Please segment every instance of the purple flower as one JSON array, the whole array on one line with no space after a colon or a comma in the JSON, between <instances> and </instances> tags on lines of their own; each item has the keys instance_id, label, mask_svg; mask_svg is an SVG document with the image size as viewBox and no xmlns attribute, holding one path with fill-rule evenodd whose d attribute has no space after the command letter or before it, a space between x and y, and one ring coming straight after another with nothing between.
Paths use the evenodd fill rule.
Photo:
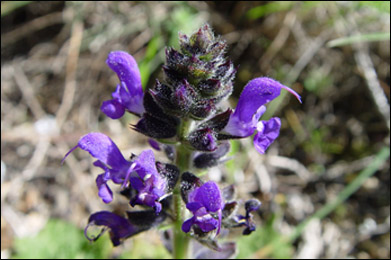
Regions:
<instances>
[{"instance_id":1,"label":"purple flower","mask_svg":"<svg viewBox=\"0 0 391 260\"><path fill-rule=\"evenodd\" d=\"M137 228L129 223L129 222L126 218L122 217L110 212L106 211L101 211L93 214L89 218L88 224L84 231L86 238L91 241L95 241L102 235L106 228L103 228L97 236L92 237L88 236L88 231L89 227L93 226L103 226L109 228L110 238L114 246L120 245L120 241L133 235L137 232Z\"/></svg>"},{"instance_id":2,"label":"purple flower","mask_svg":"<svg viewBox=\"0 0 391 260\"><path fill-rule=\"evenodd\" d=\"M256 199L251 199L247 201L246 201L245 205L246 215L244 216L240 215L236 216L236 219L239 226L243 226L247 227L243 230L243 235L248 235L252 233L252 232L256 230L256 225L253 219L251 212L256 211L260 208L261 204L261 202Z\"/></svg>"},{"instance_id":3,"label":"purple flower","mask_svg":"<svg viewBox=\"0 0 391 260\"><path fill-rule=\"evenodd\" d=\"M89 133L81 138L76 146L67 153L64 158L78 147L90 153L93 157L97 159L94 163L95 166L102 168L105 171L97 177L96 181L99 191L99 195L105 203L111 202L113 198L112 192L107 183L110 180L117 184L122 184L122 188L130 186L137 191L136 195L131 201L132 206L137 204L142 205L146 205L154 208L157 214L160 212L162 207L159 199L165 195L167 188L167 183L158 172L156 168L155 159L152 150L144 150L141 154L131 161L127 161L122 155L115 143L106 135L99 133Z\"/></svg>"},{"instance_id":4,"label":"purple flower","mask_svg":"<svg viewBox=\"0 0 391 260\"><path fill-rule=\"evenodd\" d=\"M229 120L223 131L233 136L240 137L247 137L253 134L257 129L258 131L254 138L254 144L258 152L263 153L278 136L281 123L278 118L272 118L267 121L259 121L260 118L266 110L265 104L279 96L282 87L291 93L301 102L300 96L293 90L270 78L265 77L261 77L252 80L246 85L240 97L236 108Z\"/></svg>"},{"instance_id":5,"label":"purple flower","mask_svg":"<svg viewBox=\"0 0 391 260\"><path fill-rule=\"evenodd\" d=\"M109 54L106 63L118 76L120 82L117 86L116 91L112 93L113 100L104 101L101 107L102 112L113 119L117 119L123 116L126 110L135 114L140 115L144 112L143 99L144 94L142 89L140 73L135 59L128 53L121 51L114 51Z\"/></svg>"},{"instance_id":6,"label":"purple flower","mask_svg":"<svg viewBox=\"0 0 391 260\"><path fill-rule=\"evenodd\" d=\"M118 246L122 240L146 230L147 230L161 223L165 220L167 215L163 211L162 214L156 215L154 211L150 210L146 210L144 211L133 211L127 212L127 218L118 215L107 211L103 211L97 212L93 214L89 217L88 224L84 231L86 238L91 241L95 241L108 229L110 234L110 238L114 246ZM88 231L91 226L103 226L98 235L94 236L89 236Z\"/></svg>"},{"instance_id":7,"label":"purple flower","mask_svg":"<svg viewBox=\"0 0 391 260\"><path fill-rule=\"evenodd\" d=\"M192 226L196 225L204 232L208 232L217 229L217 234L220 232L222 215L222 210L224 207L224 202L219 188L215 182L209 181L199 187L197 187L188 194L188 200L186 205L187 209L191 211L194 216L183 223L182 229L185 233L189 232ZM215 218L216 213L218 219Z\"/></svg>"}]
</instances>

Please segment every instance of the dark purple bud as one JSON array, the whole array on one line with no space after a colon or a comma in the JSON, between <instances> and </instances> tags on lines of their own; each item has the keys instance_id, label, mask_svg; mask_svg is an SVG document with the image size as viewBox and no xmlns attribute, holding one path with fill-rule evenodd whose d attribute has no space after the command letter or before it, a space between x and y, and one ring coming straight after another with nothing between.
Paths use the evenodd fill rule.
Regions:
<instances>
[{"instance_id":1,"label":"dark purple bud","mask_svg":"<svg viewBox=\"0 0 391 260\"><path fill-rule=\"evenodd\" d=\"M176 136L177 126L179 123L179 119L169 115L165 114L161 108L157 105L149 92L147 92L144 97L144 104L146 111L143 116L140 120L133 128L135 130L147 136L154 138L170 138Z\"/></svg>"},{"instance_id":2,"label":"dark purple bud","mask_svg":"<svg viewBox=\"0 0 391 260\"><path fill-rule=\"evenodd\" d=\"M165 81L166 79L167 83L174 85L179 83L180 82L184 79L185 79L185 76L187 76L187 68L179 68L177 69L169 67L170 66L163 65L162 67L165 77Z\"/></svg>"},{"instance_id":3,"label":"dark purple bud","mask_svg":"<svg viewBox=\"0 0 391 260\"><path fill-rule=\"evenodd\" d=\"M209 96L214 95L220 90L221 86L221 81L217 79L212 78L201 82L199 83L198 88L204 96Z\"/></svg>"},{"instance_id":4,"label":"dark purple bud","mask_svg":"<svg viewBox=\"0 0 391 260\"><path fill-rule=\"evenodd\" d=\"M235 192L235 186L231 184L232 185L227 186L222 189L222 195L224 199L224 201L232 201L234 198L236 190Z\"/></svg>"},{"instance_id":5,"label":"dark purple bud","mask_svg":"<svg viewBox=\"0 0 391 260\"><path fill-rule=\"evenodd\" d=\"M226 111L217 115L203 123L199 126L200 129L204 128L208 128L212 129L216 131L221 131L227 124L232 113L232 111L231 109L227 109Z\"/></svg>"},{"instance_id":6,"label":"dark purple bud","mask_svg":"<svg viewBox=\"0 0 391 260\"><path fill-rule=\"evenodd\" d=\"M196 92L189 83L185 80L183 80L182 84L179 85L173 94L172 98L172 102L177 108L179 116L187 116L197 96Z\"/></svg>"},{"instance_id":7,"label":"dark purple bud","mask_svg":"<svg viewBox=\"0 0 391 260\"><path fill-rule=\"evenodd\" d=\"M196 149L199 151L214 151L216 150L218 146L217 144L217 140L215 136L215 132L212 129L208 128L203 128L205 129L197 130L189 134L188 140L191 145Z\"/></svg>"},{"instance_id":8,"label":"dark purple bud","mask_svg":"<svg viewBox=\"0 0 391 260\"><path fill-rule=\"evenodd\" d=\"M223 156L227 154L230 148L230 144L227 142L223 143L222 142L214 152L204 153L199 154L195 157L193 162L195 167L198 168L206 168L215 166L219 164L220 160Z\"/></svg>"},{"instance_id":9,"label":"dark purple bud","mask_svg":"<svg viewBox=\"0 0 391 260\"><path fill-rule=\"evenodd\" d=\"M134 130L140 133L149 137L161 139L159 138L170 138L175 136L176 134L177 129L173 126L168 124L165 121L157 119L154 117L148 114L144 114L143 116L135 126L131 126Z\"/></svg>"},{"instance_id":10,"label":"dark purple bud","mask_svg":"<svg viewBox=\"0 0 391 260\"><path fill-rule=\"evenodd\" d=\"M170 67L174 68L179 64L183 64L186 58L183 54L172 48L166 48L165 52L166 54L166 64Z\"/></svg>"},{"instance_id":11,"label":"dark purple bud","mask_svg":"<svg viewBox=\"0 0 391 260\"><path fill-rule=\"evenodd\" d=\"M232 218L234 218L235 220L233 221L234 225L225 225L229 227L236 226L237 226L236 217L231 217L233 213L237 210L238 206L238 204L236 201L232 201L230 202L226 202L224 208L222 212L224 221L225 222L229 222L229 220L227 221L227 219ZM225 224L227 223L223 223Z\"/></svg>"},{"instance_id":12,"label":"dark purple bud","mask_svg":"<svg viewBox=\"0 0 391 260\"><path fill-rule=\"evenodd\" d=\"M207 117L213 112L217 109L216 108L215 103L213 99L203 99L205 100L200 100L196 102L195 103L190 112L191 112L192 117L196 120L201 120Z\"/></svg>"},{"instance_id":13,"label":"dark purple bud","mask_svg":"<svg viewBox=\"0 0 391 260\"><path fill-rule=\"evenodd\" d=\"M184 172L181 177L181 194L182 198L185 203L188 203L188 194L197 187L199 187L203 184L202 180L193 174L189 172Z\"/></svg>"},{"instance_id":14,"label":"dark purple bud","mask_svg":"<svg viewBox=\"0 0 391 260\"><path fill-rule=\"evenodd\" d=\"M175 165L158 162L156 162L156 166L159 173L165 180L167 183L167 188L166 192L171 192L175 186L179 178L180 173L178 168Z\"/></svg>"},{"instance_id":15,"label":"dark purple bud","mask_svg":"<svg viewBox=\"0 0 391 260\"><path fill-rule=\"evenodd\" d=\"M210 49L206 54L202 55L199 56L199 59L203 61L209 62L219 58L224 55L224 52L227 45L225 42L220 40L216 42L210 46Z\"/></svg>"},{"instance_id":16,"label":"dark purple bud","mask_svg":"<svg viewBox=\"0 0 391 260\"><path fill-rule=\"evenodd\" d=\"M215 77L218 78L225 83L229 81L233 80L233 79L235 75L236 71L234 67L232 62L229 60L226 61L226 62L218 66L215 75Z\"/></svg>"},{"instance_id":17,"label":"dark purple bud","mask_svg":"<svg viewBox=\"0 0 391 260\"><path fill-rule=\"evenodd\" d=\"M252 233L252 232L256 230L256 225L253 219L252 213L250 212L257 211L261 205L261 202L256 199L252 199L247 201L246 200L245 206L246 214L245 216L239 215L237 217L238 222L239 226L243 226L247 227L243 230L243 235L248 235Z\"/></svg>"},{"instance_id":18,"label":"dark purple bud","mask_svg":"<svg viewBox=\"0 0 391 260\"><path fill-rule=\"evenodd\" d=\"M144 106L147 114L161 121L163 121L172 126L176 128L180 121L179 119L173 116L171 116L165 113L161 107L157 104L151 94L152 93L146 92L144 98Z\"/></svg>"},{"instance_id":19,"label":"dark purple bud","mask_svg":"<svg viewBox=\"0 0 391 260\"><path fill-rule=\"evenodd\" d=\"M157 215L153 210L146 210L144 211L129 211L125 212L127 213L128 220L131 224L135 226L140 230L144 231L150 229L150 228L158 225L163 222L166 218L167 216L165 212L164 211L160 212L161 213Z\"/></svg>"},{"instance_id":20,"label":"dark purple bud","mask_svg":"<svg viewBox=\"0 0 391 260\"><path fill-rule=\"evenodd\" d=\"M213 72L209 66L205 66L208 65L210 64L203 64L204 66L200 65L196 66L196 64L193 65L189 65L188 68L189 78L189 82L193 84L193 85L197 85L201 82L213 76Z\"/></svg>"},{"instance_id":21,"label":"dark purple bud","mask_svg":"<svg viewBox=\"0 0 391 260\"><path fill-rule=\"evenodd\" d=\"M261 202L259 200L255 199L251 199L247 201L246 201L245 205L246 215L248 215L251 213L249 212L255 211L259 209L261 205Z\"/></svg>"},{"instance_id":22,"label":"dark purple bud","mask_svg":"<svg viewBox=\"0 0 391 260\"><path fill-rule=\"evenodd\" d=\"M196 53L202 50L204 50L208 48L214 41L214 37L213 33L208 25L205 25L199 29L196 33L191 36L189 40L189 44L191 45L194 52L192 53Z\"/></svg>"},{"instance_id":23,"label":"dark purple bud","mask_svg":"<svg viewBox=\"0 0 391 260\"><path fill-rule=\"evenodd\" d=\"M157 79L156 84L154 88L149 90L149 93L152 97L154 101L158 104L160 108L167 112L174 111L178 110L178 107L174 104L172 102L173 91L170 87L160 83Z\"/></svg>"},{"instance_id":24,"label":"dark purple bud","mask_svg":"<svg viewBox=\"0 0 391 260\"><path fill-rule=\"evenodd\" d=\"M174 161L175 155L176 152L174 147L170 145L163 145L164 152L169 160L172 161Z\"/></svg>"},{"instance_id":25,"label":"dark purple bud","mask_svg":"<svg viewBox=\"0 0 391 260\"><path fill-rule=\"evenodd\" d=\"M256 230L256 225L253 221L249 221L246 227L243 231L242 234L245 235L249 235L254 231Z\"/></svg>"},{"instance_id":26,"label":"dark purple bud","mask_svg":"<svg viewBox=\"0 0 391 260\"><path fill-rule=\"evenodd\" d=\"M228 83L223 84L219 91L216 95L215 97L216 103L220 102L232 94L233 89L233 85L232 82L228 82Z\"/></svg>"},{"instance_id":27,"label":"dark purple bud","mask_svg":"<svg viewBox=\"0 0 391 260\"><path fill-rule=\"evenodd\" d=\"M180 45L188 43L188 39L189 40L187 35L184 34L180 32L178 33L179 37L179 41Z\"/></svg>"}]
</instances>

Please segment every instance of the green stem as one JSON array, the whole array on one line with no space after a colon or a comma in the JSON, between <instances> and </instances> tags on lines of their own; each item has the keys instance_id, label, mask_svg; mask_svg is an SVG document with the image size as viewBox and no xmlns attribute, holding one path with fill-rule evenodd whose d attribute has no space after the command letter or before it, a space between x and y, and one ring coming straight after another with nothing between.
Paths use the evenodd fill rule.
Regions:
<instances>
[{"instance_id":1,"label":"green stem","mask_svg":"<svg viewBox=\"0 0 391 260\"><path fill-rule=\"evenodd\" d=\"M174 209L175 215L174 230L173 253L173 257L176 259L184 259L188 258L189 241L190 241L189 237L182 230L182 224L184 221L184 211L186 210L183 204L180 192L180 182L178 182L174 190L173 197ZM191 120L183 120L178 131L181 144L177 146L175 163L179 169L181 173L188 171L190 167L191 155L192 151L187 148L184 143L186 137L190 130Z\"/></svg>"}]
</instances>

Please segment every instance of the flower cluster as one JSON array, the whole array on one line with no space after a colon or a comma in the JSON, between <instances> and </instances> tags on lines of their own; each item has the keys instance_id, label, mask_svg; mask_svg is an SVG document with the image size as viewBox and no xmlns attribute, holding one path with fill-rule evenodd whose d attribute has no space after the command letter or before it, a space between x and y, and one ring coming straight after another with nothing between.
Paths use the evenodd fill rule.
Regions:
<instances>
[{"instance_id":1,"label":"flower cluster","mask_svg":"<svg viewBox=\"0 0 391 260\"><path fill-rule=\"evenodd\" d=\"M266 110L266 104L280 95L281 89L289 91L301 102L299 95L291 89L270 78L262 77L251 80L244 88L235 109L223 109L221 102L229 97L233 90L233 81L236 71L232 62L225 57L226 43L219 37L215 37L209 25L205 25L189 37L183 34L179 35L180 49L166 48L166 62L163 67L164 77L150 89L143 91L140 74L135 58L123 51L110 52L105 63L118 75L119 83L110 100L102 102L101 111L112 119L121 118L126 111L140 118L137 124L130 126L136 131L150 138L148 143L156 150L163 150L172 164L156 161L152 150L148 149L138 155L132 155L129 160L125 159L116 145L110 138L101 133L90 133L82 137L76 146L70 150L66 156L77 148L87 151L97 160L93 164L104 171L96 177L99 197L106 203L113 201L113 193L108 184L110 181L121 186L121 194L128 198L130 206L141 205L145 210L127 212L127 218L105 211L98 212L91 215L86 230L87 239L96 240L100 235L92 238L87 234L88 228L94 224L109 229L112 242L117 245L124 239L166 221L168 215L174 222L183 219L181 230L212 248L220 250L224 247L216 246L215 238L223 228L244 227L243 234L247 235L256 229L251 212L257 211L261 204L257 199L248 200L244 205L245 215L237 214L240 204L234 198L234 187L230 186L220 189L216 182L204 181L189 171L193 168L208 168L218 164L230 149L229 140L249 137L255 133L253 141L256 150L262 155L278 136L281 124L280 119L276 117L266 120L259 120ZM177 213L172 201L180 193L187 211ZM226 247L233 248L231 243Z\"/></svg>"}]
</instances>

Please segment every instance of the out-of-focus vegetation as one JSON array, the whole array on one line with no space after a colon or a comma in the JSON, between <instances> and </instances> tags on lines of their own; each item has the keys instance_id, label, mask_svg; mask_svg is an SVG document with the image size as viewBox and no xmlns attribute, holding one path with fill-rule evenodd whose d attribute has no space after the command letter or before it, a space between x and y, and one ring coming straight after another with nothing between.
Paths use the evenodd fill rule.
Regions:
<instances>
[{"instance_id":1,"label":"out-of-focus vegetation","mask_svg":"<svg viewBox=\"0 0 391 260\"><path fill-rule=\"evenodd\" d=\"M130 211L126 201L106 206L99 200L95 186L96 169L92 168L90 158L82 153L73 153L61 167L60 160L83 134L94 131L106 132L119 144L124 155L137 154L147 146L146 138L128 129L128 125L138 120L132 116L123 117L120 122L106 118L99 111L101 102L110 98L117 81L105 64L106 55L113 50L127 50L139 63L144 89L150 87L160 75L165 46L178 46L178 31L189 34L207 21L229 44L227 54L238 68L232 104L246 83L254 77L271 76L299 92L304 100L301 105L284 93L269 105L264 119L277 115L283 119L280 137L264 156L256 154L250 142L233 141L227 163L204 173L214 180L235 184L238 188L238 196L244 199L254 196L264 203L256 216L258 228L251 236L241 237L239 231L223 239L239 241L237 258L390 258L390 178L389 169L390 117L390 5L389 1L327 2L308 1L294 2L262 1L170 2L59 2L3 1L1 5L1 126L2 171L1 206L2 258L170 258L161 241L161 232L155 229L136 236L117 248L112 247L107 233L95 243L88 242L82 233L90 213L101 210Z\"/></svg>"}]
</instances>

